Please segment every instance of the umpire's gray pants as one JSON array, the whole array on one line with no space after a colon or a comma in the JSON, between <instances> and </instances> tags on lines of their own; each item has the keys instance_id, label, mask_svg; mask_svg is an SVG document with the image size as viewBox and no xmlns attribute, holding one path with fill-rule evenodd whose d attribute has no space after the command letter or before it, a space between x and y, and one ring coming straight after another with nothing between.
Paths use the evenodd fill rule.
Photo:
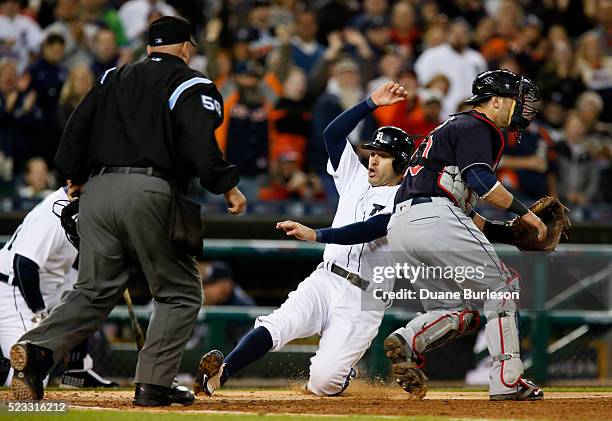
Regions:
<instances>
[{"instance_id":1,"label":"umpire's gray pants","mask_svg":"<svg viewBox=\"0 0 612 421\"><path fill-rule=\"evenodd\" d=\"M52 350L55 363L59 362L66 352L98 329L121 297L127 285L129 274L134 268L143 272L148 282L154 305L143 349L139 353L135 382L170 387L177 372L185 345L190 336L202 302L202 290L195 259L172 246L169 239L169 210L171 191L169 184L162 179L138 174L106 174L89 179L81 197L78 227L80 238L80 256L78 280L73 290L67 292L41 325L25 334L21 339Z\"/></svg>"}]
</instances>

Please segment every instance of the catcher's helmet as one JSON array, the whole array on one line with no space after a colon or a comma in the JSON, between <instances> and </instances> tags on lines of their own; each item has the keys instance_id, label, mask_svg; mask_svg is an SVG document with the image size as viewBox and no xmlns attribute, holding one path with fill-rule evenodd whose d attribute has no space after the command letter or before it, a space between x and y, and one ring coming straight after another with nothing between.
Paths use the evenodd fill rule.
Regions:
<instances>
[{"instance_id":1,"label":"catcher's helmet","mask_svg":"<svg viewBox=\"0 0 612 421\"><path fill-rule=\"evenodd\" d=\"M477 75L472 86L472 90L473 96L466 100L465 103L475 105L485 101L494 96L510 97L515 99L516 102L509 126L509 129L515 132L518 139L524 130L536 116L538 104L541 99L539 91L534 82L527 78L518 75L508 70L503 69L498 70L486 71Z\"/></svg>"},{"instance_id":2,"label":"catcher's helmet","mask_svg":"<svg viewBox=\"0 0 612 421\"><path fill-rule=\"evenodd\" d=\"M519 85L521 81L521 77L510 71L506 70L493 70L483 72L477 75L472 84L472 92L473 96L466 100L465 103L473 105L480 103L494 96L515 97L519 94Z\"/></svg>"},{"instance_id":3,"label":"catcher's helmet","mask_svg":"<svg viewBox=\"0 0 612 421\"><path fill-rule=\"evenodd\" d=\"M70 243L78 250L79 248L79 243L80 239L77 230L77 221L79 210L79 199L71 201L65 200L59 200L54 202L53 213L60 218L61 224ZM55 208L57 206L61 207L61 211L57 212Z\"/></svg>"},{"instance_id":4,"label":"catcher's helmet","mask_svg":"<svg viewBox=\"0 0 612 421\"><path fill-rule=\"evenodd\" d=\"M398 173L402 172L407 168L410 157L413 151L414 144L412 138L403 130L397 127L391 126L384 126L377 129L374 133L371 141L361 146L365 150L378 150L390 153L394 158L392 165L394 170Z\"/></svg>"}]
</instances>

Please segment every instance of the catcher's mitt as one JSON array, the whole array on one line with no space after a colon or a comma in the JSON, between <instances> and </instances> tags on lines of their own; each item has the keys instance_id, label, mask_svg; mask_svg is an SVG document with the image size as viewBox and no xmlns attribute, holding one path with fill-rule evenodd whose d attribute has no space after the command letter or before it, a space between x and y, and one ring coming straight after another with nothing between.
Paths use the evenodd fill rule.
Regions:
<instances>
[{"instance_id":1,"label":"catcher's mitt","mask_svg":"<svg viewBox=\"0 0 612 421\"><path fill-rule=\"evenodd\" d=\"M533 204L530 209L534 214L538 216L547 227L547 233L544 239L540 242L537 238L537 231L531 228L521 221L520 217L516 217L510 222L513 238L512 242L519 250L528 251L543 251L550 252L554 251L559 243L562 235L567 239L567 230L571 224L568 215L568 209L557 199L549 196L545 196Z\"/></svg>"},{"instance_id":2,"label":"catcher's mitt","mask_svg":"<svg viewBox=\"0 0 612 421\"><path fill-rule=\"evenodd\" d=\"M79 210L79 201L77 199L72 201L62 200L55 201L53 210L54 214L60 218L61 224L66 234L67 238L74 247L78 250L79 248L79 236L77 230L77 221ZM62 208L58 215L55 209L55 205L63 207Z\"/></svg>"}]
</instances>

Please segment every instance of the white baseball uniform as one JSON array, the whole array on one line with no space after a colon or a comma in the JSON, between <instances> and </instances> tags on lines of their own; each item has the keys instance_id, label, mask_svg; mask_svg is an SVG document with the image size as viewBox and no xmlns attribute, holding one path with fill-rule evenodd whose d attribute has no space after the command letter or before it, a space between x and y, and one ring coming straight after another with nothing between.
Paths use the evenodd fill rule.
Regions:
<instances>
[{"instance_id":1,"label":"white baseball uniform","mask_svg":"<svg viewBox=\"0 0 612 421\"><path fill-rule=\"evenodd\" d=\"M4 357L8 356L12 345L26 332L32 328L32 320L33 314L17 286L11 285L15 276L13 264L14 255L18 254L35 262L39 266L40 289L47 313L58 303L63 292L71 288L76 280L76 270L72 269L78 253L74 246L68 241L59 219L53 212L54 203L58 200L69 200L65 190L61 188L48 196L28 213L11 238L0 251L0 274L8 276L8 282L0 282L0 344ZM11 384L12 368L5 384ZM62 209L56 206L56 212Z\"/></svg>"},{"instance_id":2,"label":"white baseball uniform","mask_svg":"<svg viewBox=\"0 0 612 421\"><path fill-rule=\"evenodd\" d=\"M362 263L373 254L388 250L387 241L384 237L369 243L349 246L329 244L325 247L324 260L311 275L301 282L296 290L290 293L285 303L271 314L257 319L254 327L263 326L270 332L273 343L273 351L279 350L291 340L319 334L321 338L316 355L311 358L310 377L307 388L316 395L332 395L340 392L352 367L359 361L376 335L383 316L383 311L362 311L361 306L361 290L346 279L330 271L331 265L335 264L353 273L360 274ZM347 140L337 170L328 161L328 173L332 175L339 194L339 202L332 226L337 227L365 220L377 213L392 213L394 199L398 186L389 186L372 187L368 181L368 171L360 162L356 153Z\"/></svg>"}]
</instances>

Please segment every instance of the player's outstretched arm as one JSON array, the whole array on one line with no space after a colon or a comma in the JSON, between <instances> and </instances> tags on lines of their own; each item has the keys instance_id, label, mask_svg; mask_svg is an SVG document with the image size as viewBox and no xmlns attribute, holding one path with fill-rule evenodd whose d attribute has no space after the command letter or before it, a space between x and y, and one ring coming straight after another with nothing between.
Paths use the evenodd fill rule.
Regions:
<instances>
[{"instance_id":1,"label":"player's outstretched arm","mask_svg":"<svg viewBox=\"0 0 612 421\"><path fill-rule=\"evenodd\" d=\"M407 94L402 86L393 82L388 82L375 90L370 96L361 102L345 111L330 123L325 129L323 133L324 140L328 154L334 170L337 170L339 165L342 154L346 146L346 139L350 133L354 130L358 123L375 109L380 106L385 106L392 105L405 100Z\"/></svg>"},{"instance_id":2,"label":"player's outstretched arm","mask_svg":"<svg viewBox=\"0 0 612 421\"><path fill-rule=\"evenodd\" d=\"M301 240L315 242L348 245L367 243L387 235L387 227L391 214L380 214L363 221L336 228L327 228L315 230L293 221L286 221L277 223L276 227L285 231L287 236L293 236Z\"/></svg>"}]
</instances>

